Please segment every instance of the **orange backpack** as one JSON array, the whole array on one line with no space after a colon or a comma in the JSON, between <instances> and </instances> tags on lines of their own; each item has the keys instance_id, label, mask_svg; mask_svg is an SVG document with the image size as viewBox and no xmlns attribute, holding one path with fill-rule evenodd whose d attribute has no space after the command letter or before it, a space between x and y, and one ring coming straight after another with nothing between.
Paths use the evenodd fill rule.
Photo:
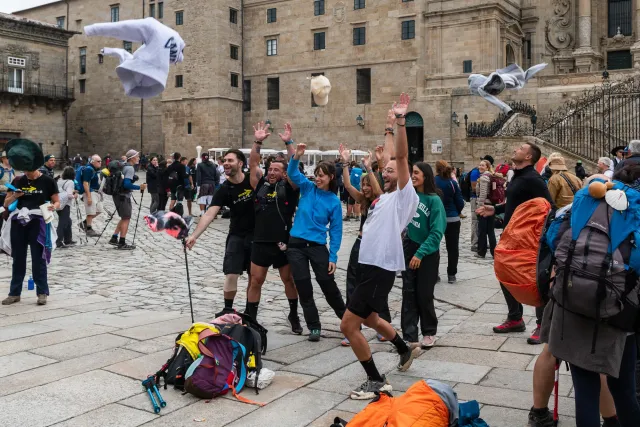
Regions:
<instances>
[{"instance_id":1,"label":"orange backpack","mask_svg":"<svg viewBox=\"0 0 640 427\"><path fill-rule=\"evenodd\" d=\"M449 427L449 410L437 393L431 389L425 380L416 383L410 387L404 395L396 398L391 397L387 394L381 394L350 421L347 427Z\"/></svg>"},{"instance_id":2,"label":"orange backpack","mask_svg":"<svg viewBox=\"0 0 640 427\"><path fill-rule=\"evenodd\" d=\"M519 303L539 307L545 305L538 289L537 280L537 261L541 238L544 232L548 217L551 211L551 204L545 198L536 198L519 205L502 234L495 250L494 263L494 270L497 280L504 285Z\"/></svg>"}]
</instances>

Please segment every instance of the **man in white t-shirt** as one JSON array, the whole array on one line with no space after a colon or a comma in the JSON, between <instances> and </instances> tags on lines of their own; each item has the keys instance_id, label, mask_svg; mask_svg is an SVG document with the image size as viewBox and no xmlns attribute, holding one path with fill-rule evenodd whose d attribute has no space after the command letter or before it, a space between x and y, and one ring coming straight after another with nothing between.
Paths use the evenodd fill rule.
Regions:
<instances>
[{"instance_id":1,"label":"man in white t-shirt","mask_svg":"<svg viewBox=\"0 0 640 427\"><path fill-rule=\"evenodd\" d=\"M384 166L383 175L385 193L371 203L363 231L358 262L357 285L349 301L347 310L342 319L341 330L349 341L354 352L367 374L367 381L351 393L351 399L363 400L374 398L376 392L391 391L392 387L387 382L385 376L379 373L372 358L370 347L360 330L363 324L375 330L397 347L400 356L399 371L406 371L410 366L413 359L419 352L418 347L412 351L389 323L379 317L378 313L386 308L388 296L396 279L396 271L405 271L405 262L401 234L415 213L418 206L419 200L411 181L408 158L408 149L405 125L405 116L410 102L409 95L402 93L399 103L394 103L392 111L395 116L398 127L395 145L395 156Z\"/></svg>"}]
</instances>

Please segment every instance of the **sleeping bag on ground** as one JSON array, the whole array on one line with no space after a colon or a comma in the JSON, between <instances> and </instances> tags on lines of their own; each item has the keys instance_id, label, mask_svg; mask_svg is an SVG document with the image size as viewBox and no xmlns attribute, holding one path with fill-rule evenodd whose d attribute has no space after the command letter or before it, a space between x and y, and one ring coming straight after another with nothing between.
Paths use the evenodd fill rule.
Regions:
<instances>
[{"instance_id":1,"label":"sleeping bag on ground","mask_svg":"<svg viewBox=\"0 0 640 427\"><path fill-rule=\"evenodd\" d=\"M522 304L539 307L544 305L544 300L538 289L537 280L537 261L541 238L545 229L551 209L550 203L545 198L535 198L520 205L515 211L502 235L495 250L494 267L496 278L506 287L516 300Z\"/></svg>"}]
</instances>

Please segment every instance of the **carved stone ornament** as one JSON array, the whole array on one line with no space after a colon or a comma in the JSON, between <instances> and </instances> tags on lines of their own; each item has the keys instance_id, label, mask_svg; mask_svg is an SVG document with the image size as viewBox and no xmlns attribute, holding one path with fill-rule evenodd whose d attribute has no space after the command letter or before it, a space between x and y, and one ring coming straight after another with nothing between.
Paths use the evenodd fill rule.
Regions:
<instances>
[{"instance_id":1,"label":"carved stone ornament","mask_svg":"<svg viewBox=\"0 0 640 427\"><path fill-rule=\"evenodd\" d=\"M340 23L344 22L344 21L346 17L346 7L344 3L340 1L336 3L333 9L333 13L334 21Z\"/></svg>"},{"instance_id":2,"label":"carved stone ornament","mask_svg":"<svg viewBox=\"0 0 640 427\"><path fill-rule=\"evenodd\" d=\"M634 33L630 36L626 36L620 35L622 37L615 36L611 38L605 37L601 37L600 44L605 50L609 49L618 50L622 48L629 48L634 45L635 40L636 38Z\"/></svg>"},{"instance_id":3,"label":"carved stone ornament","mask_svg":"<svg viewBox=\"0 0 640 427\"><path fill-rule=\"evenodd\" d=\"M574 34L575 30L572 15L573 14L572 7L573 2L570 0L553 0L552 3L554 12L554 16L547 21L545 31L547 44L553 53L563 49L573 48L575 38Z\"/></svg>"}]
</instances>

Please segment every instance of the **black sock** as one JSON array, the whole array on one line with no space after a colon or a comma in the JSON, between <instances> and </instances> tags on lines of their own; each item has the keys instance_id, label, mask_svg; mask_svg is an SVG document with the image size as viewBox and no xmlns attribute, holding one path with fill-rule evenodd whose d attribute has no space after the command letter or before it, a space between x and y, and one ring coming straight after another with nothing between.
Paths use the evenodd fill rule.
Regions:
<instances>
[{"instance_id":1,"label":"black sock","mask_svg":"<svg viewBox=\"0 0 640 427\"><path fill-rule=\"evenodd\" d=\"M399 354L403 354L409 351L409 349L404 340L400 337L398 333L397 332L395 336L391 341L391 342L397 349Z\"/></svg>"},{"instance_id":2,"label":"black sock","mask_svg":"<svg viewBox=\"0 0 640 427\"><path fill-rule=\"evenodd\" d=\"M251 302L247 301L246 303L245 314L247 314L253 318L256 321L259 303L260 302Z\"/></svg>"},{"instance_id":3,"label":"black sock","mask_svg":"<svg viewBox=\"0 0 640 427\"><path fill-rule=\"evenodd\" d=\"M383 381L383 379L378 370L372 357L369 360L360 362L366 373L369 380L378 381Z\"/></svg>"},{"instance_id":4,"label":"black sock","mask_svg":"<svg viewBox=\"0 0 640 427\"><path fill-rule=\"evenodd\" d=\"M87 225L86 229L87 227L87 230L91 230L92 228L92 226L91 225Z\"/></svg>"},{"instance_id":5,"label":"black sock","mask_svg":"<svg viewBox=\"0 0 640 427\"><path fill-rule=\"evenodd\" d=\"M112 237L113 240L118 240L119 235L117 234L113 234Z\"/></svg>"},{"instance_id":6,"label":"black sock","mask_svg":"<svg viewBox=\"0 0 640 427\"><path fill-rule=\"evenodd\" d=\"M125 237L120 237L119 242L120 245L124 245L125 243Z\"/></svg>"},{"instance_id":7,"label":"black sock","mask_svg":"<svg viewBox=\"0 0 640 427\"><path fill-rule=\"evenodd\" d=\"M298 299L296 298L294 299L288 299L290 310L290 315L295 316L293 315L297 316L298 308Z\"/></svg>"},{"instance_id":8,"label":"black sock","mask_svg":"<svg viewBox=\"0 0 640 427\"><path fill-rule=\"evenodd\" d=\"M224 305L225 309L232 309L233 307L234 299L226 299L225 297L224 301Z\"/></svg>"}]
</instances>

